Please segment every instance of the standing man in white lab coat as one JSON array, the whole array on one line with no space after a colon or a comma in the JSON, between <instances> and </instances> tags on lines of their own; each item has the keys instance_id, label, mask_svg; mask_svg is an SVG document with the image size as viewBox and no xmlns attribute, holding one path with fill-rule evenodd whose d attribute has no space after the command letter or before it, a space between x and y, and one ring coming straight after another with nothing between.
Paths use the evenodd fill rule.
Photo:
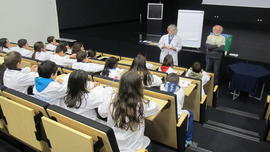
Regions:
<instances>
[{"instance_id":1,"label":"standing man in white lab coat","mask_svg":"<svg viewBox=\"0 0 270 152\"><path fill-rule=\"evenodd\" d=\"M160 57L160 63L163 63L164 57L168 54L172 55L174 63L174 65L178 66L178 52L181 50L182 46L180 37L176 35L177 33L177 27L173 24L172 24L168 26L167 30L168 34L162 36L159 42L159 46L161 50Z\"/></svg>"}]
</instances>

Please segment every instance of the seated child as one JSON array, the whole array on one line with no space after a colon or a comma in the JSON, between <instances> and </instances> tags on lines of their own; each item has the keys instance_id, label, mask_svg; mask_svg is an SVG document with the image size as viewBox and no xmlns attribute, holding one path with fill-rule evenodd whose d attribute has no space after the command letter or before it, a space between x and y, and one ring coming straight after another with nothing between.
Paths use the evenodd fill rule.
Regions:
<instances>
[{"instance_id":1,"label":"seated child","mask_svg":"<svg viewBox=\"0 0 270 152\"><path fill-rule=\"evenodd\" d=\"M96 51L89 49L91 50L87 50L88 54L88 57L91 59L96 59Z\"/></svg>"},{"instance_id":2,"label":"seated child","mask_svg":"<svg viewBox=\"0 0 270 152\"><path fill-rule=\"evenodd\" d=\"M169 54L167 55L166 55L163 61L162 67L161 65L158 69L158 71L169 73L168 74L172 73L176 73L178 72L174 70L173 67L174 66L173 57Z\"/></svg>"},{"instance_id":3,"label":"seated child","mask_svg":"<svg viewBox=\"0 0 270 152\"><path fill-rule=\"evenodd\" d=\"M85 71L77 70L70 74L68 81L67 91L67 95L65 96L64 107L64 108L88 118L99 121L97 117L97 112L96 114L95 108L98 108L99 105L105 102L110 102L112 98L113 93L113 89L110 87L105 87L99 86L99 83L95 82L90 82L88 79L88 75ZM90 85L88 84L91 83Z\"/></svg>"},{"instance_id":4,"label":"seated child","mask_svg":"<svg viewBox=\"0 0 270 152\"><path fill-rule=\"evenodd\" d=\"M48 44L46 46L46 50L53 51L55 51L56 47L59 45L56 41L55 37L53 36L49 36L47 39Z\"/></svg>"},{"instance_id":5,"label":"seated child","mask_svg":"<svg viewBox=\"0 0 270 152\"><path fill-rule=\"evenodd\" d=\"M11 48L9 40L6 38L1 38L0 41L0 50L7 53L10 52L10 48Z\"/></svg>"},{"instance_id":6,"label":"seated child","mask_svg":"<svg viewBox=\"0 0 270 152\"><path fill-rule=\"evenodd\" d=\"M4 58L4 64L6 68L6 69L3 76L3 84L7 87L23 93L27 94L27 90L29 87L34 85L35 79L37 77L38 77L37 69L37 65L33 65L31 68L27 67L22 69L21 58L21 54L17 52L13 51L10 51Z\"/></svg>"},{"instance_id":7,"label":"seated child","mask_svg":"<svg viewBox=\"0 0 270 152\"><path fill-rule=\"evenodd\" d=\"M154 115L158 112L158 105L154 102L144 100L142 80L140 75L136 72L129 71L125 73L121 78L118 92L110 102L105 102L98 107L98 112L102 118L107 118L107 125L113 129L119 148L121 152L135 152L140 149L147 149L151 146L151 142L148 137L144 136L145 124L145 118Z\"/></svg>"},{"instance_id":8,"label":"seated child","mask_svg":"<svg viewBox=\"0 0 270 152\"><path fill-rule=\"evenodd\" d=\"M101 74L102 76L111 78L115 80L120 80L121 76L121 75L124 70L122 69L117 68L118 61L115 57L111 57L107 59L106 58L106 62L103 70Z\"/></svg>"},{"instance_id":9,"label":"seated child","mask_svg":"<svg viewBox=\"0 0 270 152\"><path fill-rule=\"evenodd\" d=\"M33 90L34 97L49 103L49 104L62 105L63 103L63 101L67 91L67 87L68 77L69 75L64 76L62 79L56 79L57 77L57 66L54 62L50 61L46 60L48 61L43 61L38 67L38 71L39 75L40 76L35 79L35 84Z\"/></svg>"},{"instance_id":10,"label":"seated child","mask_svg":"<svg viewBox=\"0 0 270 152\"><path fill-rule=\"evenodd\" d=\"M79 51L78 53L77 51L76 59L77 57L77 62L73 63L72 68L75 69L79 70L83 70L87 72L100 72L104 69L104 65L97 64L93 63L88 63L89 61L87 57L87 53L83 51Z\"/></svg>"},{"instance_id":11,"label":"seated child","mask_svg":"<svg viewBox=\"0 0 270 152\"><path fill-rule=\"evenodd\" d=\"M160 88L160 90L165 91L176 94L177 98L177 111L178 119L184 111L185 112L188 114L188 125L186 141L186 147L192 144L192 139L193 121L193 112L188 110L184 110L182 109L184 104L184 90L178 85L179 81L179 77L178 75L174 73L170 73L166 78L166 83L161 85Z\"/></svg>"},{"instance_id":12,"label":"seated child","mask_svg":"<svg viewBox=\"0 0 270 152\"><path fill-rule=\"evenodd\" d=\"M19 39L17 45L19 46L10 48L10 50L19 52L22 56L30 58L32 57L33 51L29 50L29 45L26 39Z\"/></svg>"},{"instance_id":13,"label":"seated child","mask_svg":"<svg viewBox=\"0 0 270 152\"><path fill-rule=\"evenodd\" d=\"M77 54L77 52L81 51L85 51L83 44L80 42L75 42L72 46L72 54Z\"/></svg>"},{"instance_id":14,"label":"seated child","mask_svg":"<svg viewBox=\"0 0 270 152\"><path fill-rule=\"evenodd\" d=\"M152 75L149 71L146 66L146 59L143 55L139 54L134 58L134 59L132 64L129 70L129 71L133 71L138 73L142 76L143 84L148 87L160 86L162 83L162 82L161 78L155 75Z\"/></svg>"},{"instance_id":15,"label":"seated child","mask_svg":"<svg viewBox=\"0 0 270 152\"><path fill-rule=\"evenodd\" d=\"M46 50L44 45L43 42L39 41L35 43L34 46L34 52L32 56L33 59L36 59L42 61L49 60L51 55L52 55L52 52L50 52Z\"/></svg>"},{"instance_id":16,"label":"seated child","mask_svg":"<svg viewBox=\"0 0 270 152\"><path fill-rule=\"evenodd\" d=\"M66 47L67 49L67 50L66 54L71 55L72 53L72 51L68 43L66 42L62 42L58 45L62 45Z\"/></svg>"},{"instance_id":17,"label":"seated child","mask_svg":"<svg viewBox=\"0 0 270 152\"><path fill-rule=\"evenodd\" d=\"M189 77L197 79L201 79L202 81L202 96L206 95L205 94L205 92L203 86L210 80L210 76L203 70L201 64L198 62L194 62L192 66L187 72L185 75L187 77Z\"/></svg>"},{"instance_id":18,"label":"seated child","mask_svg":"<svg viewBox=\"0 0 270 152\"><path fill-rule=\"evenodd\" d=\"M66 47L62 45L58 45L55 51L55 54L51 55L51 56L50 60L54 62L58 65L66 67L70 66L69 67L73 66L71 65L77 61L73 59L72 58L71 60L69 55L66 55L67 48Z\"/></svg>"}]
</instances>

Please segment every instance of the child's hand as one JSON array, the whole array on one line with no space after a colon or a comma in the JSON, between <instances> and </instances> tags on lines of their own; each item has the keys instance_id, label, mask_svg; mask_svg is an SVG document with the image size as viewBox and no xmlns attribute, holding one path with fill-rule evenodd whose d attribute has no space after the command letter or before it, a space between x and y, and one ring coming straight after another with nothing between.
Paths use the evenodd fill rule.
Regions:
<instances>
[{"instance_id":1,"label":"child's hand","mask_svg":"<svg viewBox=\"0 0 270 152\"><path fill-rule=\"evenodd\" d=\"M37 72L38 68L38 65L32 65L31 68L31 72Z\"/></svg>"},{"instance_id":2,"label":"child's hand","mask_svg":"<svg viewBox=\"0 0 270 152\"><path fill-rule=\"evenodd\" d=\"M56 80L54 80L60 84L61 84L65 81L64 80L60 78L56 78Z\"/></svg>"}]
</instances>

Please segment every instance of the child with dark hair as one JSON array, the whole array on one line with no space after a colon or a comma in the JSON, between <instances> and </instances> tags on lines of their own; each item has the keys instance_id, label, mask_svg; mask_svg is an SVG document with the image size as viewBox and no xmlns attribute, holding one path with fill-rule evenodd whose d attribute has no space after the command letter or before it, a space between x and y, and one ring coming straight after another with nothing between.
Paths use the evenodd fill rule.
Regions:
<instances>
[{"instance_id":1,"label":"child with dark hair","mask_svg":"<svg viewBox=\"0 0 270 152\"><path fill-rule=\"evenodd\" d=\"M158 70L158 71L165 72L169 74L172 73L176 73L178 72L174 70L173 67L174 66L173 57L169 54L167 55L166 55L163 61L162 67L161 65Z\"/></svg>"},{"instance_id":2,"label":"child with dark hair","mask_svg":"<svg viewBox=\"0 0 270 152\"><path fill-rule=\"evenodd\" d=\"M154 102L144 100L142 80L140 75L136 72L131 71L127 72L121 77L120 82L118 93L116 94L111 102L105 102L98 107L98 112L102 118L107 117L107 125L113 129L119 148L121 152L134 152L140 149L150 149L151 145L151 141L148 137L144 136L145 124L145 118L154 115L158 112L158 105Z\"/></svg>"},{"instance_id":3,"label":"child with dark hair","mask_svg":"<svg viewBox=\"0 0 270 152\"><path fill-rule=\"evenodd\" d=\"M89 49L88 51L87 49L88 57L91 59L96 59L96 51Z\"/></svg>"},{"instance_id":4,"label":"child with dark hair","mask_svg":"<svg viewBox=\"0 0 270 152\"><path fill-rule=\"evenodd\" d=\"M7 53L10 52L10 47L11 49L10 44L10 43L8 39L6 38L1 38L0 41L0 50Z\"/></svg>"},{"instance_id":5,"label":"child with dark hair","mask_svg":"<svg viewBox=\"0 0 270 152\"><path fill-rule=\"evenodd\" d=\"M47 38L47 43L49 44L46 45L46 49L50 51L55 51L56 47L59 45L56 41L55 37L54 36L50 36L48 37Z\"/></svg>"},{"instance_id":6,"label":"child with dark hair","mask_svg":"<svg viewBox=\"0 0 270 152\"><path fill-rule=\"evenodd\" d=\"M75 59L70 59L70 56L68 55L66 55L67 49L64 45L58 45L55 51L55 54L51 55L50 60L54 62L58 65L66 67L71 67L73 63L77 62L76 61Z\"/></svg>"},{"instance_id":7,"label":"child with dark hair","mask_svg":"<svg viewBox=\"0 0 270 152\"><path fill-rule=\"evenodd\" d=\"M19 39L17 43L18 46L17 47L13 47L9 49L13 51L19 52L22 56L30 58L32 57L33 51L29 50L29 45L26 39Z\"/></svg>"},{"instance_id":8,"label":"child with dark hair","mask_svg":"<svg viewBox=\"0 0 270 152\"><path fill-rule=\"evenodd\" d=\"M67 49L67 50L66 54L71 55L72 53L72 51L68 43L69 42L64 41L62 43L61 41L59 45L62 45L66 47Z\"/></svg>"},{"instance_id":9,"label":"child with dark hair","mask_svg":"<svg viewBox=\"0 0 270 152\"><path fill-rule=\"evenodd\" d=\"M87 53L84 51L79 51L78 53L77 51L76 59L77 57L77 62L73 63L72 68L75 69L79 70L83 70L87 72L100 72L104 69L104 65L97 64L93 63L89 63L89 59L87 57Z\"/></svg>"},{"instance_id":10,"label":"child with dark hair","mask_svg":"<svg viewBox=\"0 0 270 152\"><path fill-rule=\"evenodd\" d=\"M72 46L72 54L75 54L80 51L85 51L83 44L80 42L75 42Z\"/></svg>"},{"instance_id":11,"label":"child with dark hair","mask_svg":"<svg viewBox=\"0 0 270 152\"><path fill-rule=\"evenodd\" d=\"M27 67L26 68L22 68L21 59L21 54L15 51L10 51L4 58L4 64L6 68L6 69L3 76L3 84L7 87L23 93L27 94L27 91L28 87L33 86L35 78L38 77L37 69L37 65L33 65L31 68Z\"/></svg>"},{"instance_id":12,"label":"child with dark hair","mask_svg":"<svg viewBox=\"0 0 270 152\"><path fill-rule=\"evenodd\" d=\"M121 76L121 73L125 70L117 68L118 61L115 57L111 57L107 59L106 58L106 62L103 70L101 74L102 76L111 78L115 80L120 80Z\"/></svg>"},{"instance_id":13,"label":"child with dark hair","mask_svg":"<svg viewBox=\"0 0 270 152\"><path fill-rule=\"evenodd\" d=\"M193 112L188 110L183 110L184 100L184 91L179 85L179 77L178 75L174 73L170 73L166 78L166 82L160 86L160 90L169 92L175 94L176 94L177 98L177 112L178 118L180 117L183 112L184 114L184 112L188 114L188 125L186 141L186 147L192 144L192 139L193 121Z\"/></svg>"},{"instance_id":14,"label":"child with dark hair","mask_svg":"<svg viewBox=\"0 0 270 152\"><path fill-rule=\"evenodd\" d=\"M200 62L194 62L192 66L187 72L185 75L187 77L189 77L202 80L202 93L201 93L203 97L205 94L205 92L203 86L210 80L210 76L203 70L201 65Z\"/></svg>"},{"instance_id":15,"label":"child with dark hair","mask_svg":"<svg viewBox=\"0 0 270 152\"><path fill-rule=\"evenodd\" d=\"M113 89L110 87L105 87L99 86L99 83L95 82L90 82L88 78L88 74L84 71L80 70L76 70L71 73L68 80L67 93L65 97L64 106L63 105L64 108L88 118L99 121L97 117L97 112L96 114L95 108L98 108L99 105L105 102L111 102L113 93Z\"/></svg>"},{"instance_id":16,"label":"child with dark hair","mask_svg":"<svg viewBox=\"0 0 270 152\"><path fill-rule=\"evenodd\" d=\"M38 66L38 70L39 78L38 76L35 80L35 84L33 89L33 93L35 97L46 102L51 103L49 104L61 105L61 103L62 103L67 90L67 82L69 75L64 76L62 79L57 79L57 71L58 67L57 66L54 62L50 61L46 60L48 61L44 61Z\"/></svg>"},{"instance_id":17,"label":"child with dark hair","mask_svg":"<svg viewBox=\"0 0 270 152\"><path fill-rule=\"evenodd\" d=\"M129 70L129 71L133 71L139 73L142 77L142 81L144 85L150 87L159 86L163 83L162 82L161 78L155 75L152 75L149 71L146 66L146 59L143 55L139 54L134 58L134 59L132 64Z\"/></svg>"},{"instance_id":18,"label":"child with dark hair","mask_svg":"<svg viewBox=\"0 0 270 152\"><path fill-rule=\"evenodd\" d=\"M52 52L47 51L45 48L45 46L43 42L39 41L35 43L34 46L34 52L32 56L33 59L36 59L42 61L49 60L51 55L52 55Z\"/></svg>"}]
</instances>

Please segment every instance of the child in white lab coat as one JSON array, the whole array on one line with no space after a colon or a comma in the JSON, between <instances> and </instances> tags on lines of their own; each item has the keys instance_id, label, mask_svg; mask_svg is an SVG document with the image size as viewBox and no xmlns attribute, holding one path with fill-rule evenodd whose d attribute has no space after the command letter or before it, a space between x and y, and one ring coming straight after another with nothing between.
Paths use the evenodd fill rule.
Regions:
<instances>
[{"instance_id":1,"label":"child in white lab coat","mask_svg":"<svg viewBox=\"0 0 270 152\"><path fill-rule=\"evenodd\" d=\"M23 93L27 94L27 91L28 87L33 86L35 81L35 78L38 77L37 69L37 65L33 65L31 68L27 67L22 69L21 58L21 54L15 51L11 51L5 56L4 60L4 64L6 68L6 69L3 76L3 84L7 87Z\"/></svg>"},{"instance_id":2,"label":"child in white lab coat","mask_svg":"<svg viewBox=\"0 0 270 152\"><path fill-rule=\"evenodd\" d=\"M43 42L39 41L35 43L34 46L34 52L32 56L33 59L36 59L41 61L50 60L50 56L52 55L52 52L46 50L44 45Z\"/></svg>"},{"instance_id":3,"label":"child in white lab coat","mask_svg":"<svg viewBox=\"0 0 270 152\"><path fill-rule=\"evenodd\" d=\"M8 39L6 38L1 38L0 41L0 50L7 53L10 52L10 43Z\"/></svg>"},{"instance_id":4,"label":"child in white lab coat","mask_svg":"<svg viewBox=\"0 0 270 152\"><path fill-rule=\"evenodd\" d=\"M46 49L50 51L55 51L56 47L59 45L56 41L55 37L54 36L50 36L46 38L48 39L47 40L48 44L46 45Z\"/></svg>"},{"instance_id":5,"label":"child in white lab coat","mask_svg":"<svg viewBox=\"0 0 270 152\"><path fill-rule=\"evenodd\" d=\"M169 54L165 56L162 66L161 65L158 69L158 71L169 73L168 74L172 73L176 73L178 72L174 70L173 67L174 63L173 61L173 57Z\"/></svg>"},{"instance_id":6,"label":"child in white lab coat","mask_svg":"<svg viewBox=\"0 0 270 152\"><path fill-rule=\"evenodd\" d=\"M51 103L49 104L62 105L63 103L63 101L66 94L67 88L68 75L67 75L61 79L56 79L57 75L57 66L54 62L50 61L46 60L48 61L43 61L38 67L38 71L39 75L40 76L35 79L35 84L33 89L33 93L35 97L46 102Z\"/></svg>"},{"instance_id":7,"label":"child in white lab coat","mask_svg":"<svg viewBox=\"0 0 270 152\"><path fill-rule=\"evenodd\" d=\"M17 45L19 46L10 48L11 51L15 51L19 52L22 56L30 58L32 57L33 51L29 50L29 45L26 39L20 39L19 41L18 39Z\"/></svg>"},{"instance_id":8,"label":"child in white lab coat","mask_svg":"<svg viewBox=\"0 0 270 152\"><path fill-rule=\"evenodd\" d=\"M67 48L63 45L58 45L55 51L55 54L51 55L51 56L50 60L54 62L58 65L66 67L71 67L73 63L77 62L76 61L75 59L70 59L70 56L65 54L67 52Z\"/></svg>"},{"instance_id":9,"label":"child in white lab coat","mask_svg":"<svg viewBox=\"0 0 270 152\"><path fill-rule=\"evenodd\" d=\"M133 71L139 73L142 77L143 83L144 85L150 87L159 86L163 83L162 82L161 78L155 75L152 75L149 71L146 66L146 59L143 55L139 54L134 58L134 59L132 64L129 70L129 71Z\"/></svg>"},{"instance_id":10,"label":"child in white lab coat","mask_svg":"<svg viewBox=\"0 0 270 152\"><path fill-rule=\"evenodd\" d=\"M104 65L97 64L93 63L89 63L89 61L87 57L87 53L84 51L79 51L78 53L77 51L76 59L77 57L77 62L73 63L72 68L75 69L79 70L83 70L87 72L100 72L104 69Z\"/></svg>"},{"instance_id":11,"label":"child in white lab coat","mask_svg":"<svg viewBox=\"0 0 270 152\"><path fill-rule=\"evenodd\" d=\"M201 79L202 81L202 93L201 93L203 97L205 94L205 92L203 86L210 80L210 76L203 70L201 65L200 62L194 62L192 66L187 72L185 75L185 76L197 79Z\"/></svg>"},{"instance_id":12,"label":"child in white lab coat","mask_svg":"<svg viewBox=\"0 0 270 152\"><path fill-rule=\"evenodd\" d=\"M84 71L80 70L76 70L70 74L68 81L68 85L67 94L65 97L64 106L63 105L64 108L88 118L99 121L97 117L97 112L96 114L95 108L98 108L99 105L105 102L110 102L112 98L113 93L113 89L110 87L103 87L98 85L100 84L96 82L92 82L88 81L88 74Z\"/></svg>"},{"instance_id":13,"label":"child in white lab coat","mask_svg":"<svg viewBox=\"0 0 270 152\"><path fill-rule=\"evenodd\" d=\"M103 70L101 74L102 76L111 78L115 80L120 80L122 72L125 70L118 68L117 67L118 61L115 57L111 57L107 59L106 58L106 62Z\"/></svg>"},{"instance_id":14,"label":"child in white lab coat","mask_svg":"<svg viewBox=\"0 0 270 152\"><path fill-rule=\"evenodd\" d=\"M180 87L178 83L179 83L179 77L178 75L174 73L170 73L166 78L166 83L165 83L160 86L160 90L176 94L177 98L177 111L178 119L184 111L185 112L188 114L188 125L186 141L186 147L192 144L192 139L193 121L193 112L188 110L183 110L184 100L184 90Z\"/></svg>"},{"instance_id":15,"label":"child in white lab coat","mask_svg":"<svg viewBox=\"0 0 270 152\"><path fill-rule=\"evenodd\" d=\"M140 149L144 148L149 149L151 141L148 137L144 136L145 122L144 118L156 114L158 111L158 105L154 102L144 100L142 80L140 75L136 72L131 71L127 72L121 77L119 89L118 93L113 98L112 102L106 102L99 106L98 111L101 117L107 117L107 125L111 127L114 131L116 137L117 143L121 152L135 152Z\"/></svg>"}]
</instances>

